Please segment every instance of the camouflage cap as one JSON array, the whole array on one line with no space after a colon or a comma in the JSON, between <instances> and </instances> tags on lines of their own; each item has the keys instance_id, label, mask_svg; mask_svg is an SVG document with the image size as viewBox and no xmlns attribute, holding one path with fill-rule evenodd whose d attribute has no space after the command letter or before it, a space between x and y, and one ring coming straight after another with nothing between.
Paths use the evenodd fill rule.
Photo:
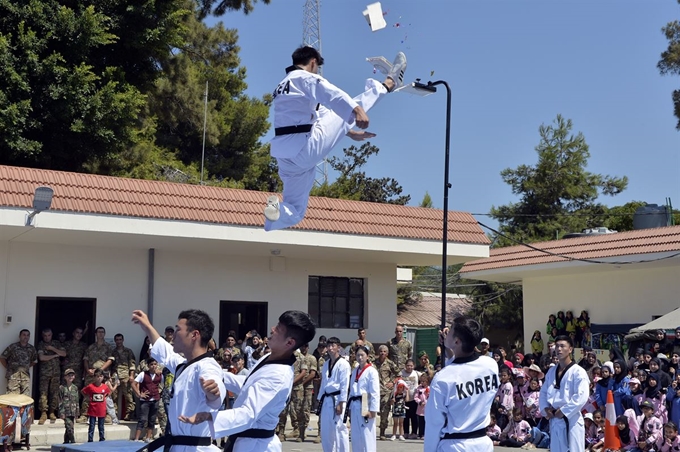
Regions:
<instances>
[{"instance_id":1,"label":"camouflage cap","mask_svg":"<svg viewBox=\"0 0 680 452\"><path fill-rule=\"evenodd\" d=\"M71 374L74 374L75 376L75 371L73 369L69 368L64 371L64 376Z\"/></svg>"}]
</instances>

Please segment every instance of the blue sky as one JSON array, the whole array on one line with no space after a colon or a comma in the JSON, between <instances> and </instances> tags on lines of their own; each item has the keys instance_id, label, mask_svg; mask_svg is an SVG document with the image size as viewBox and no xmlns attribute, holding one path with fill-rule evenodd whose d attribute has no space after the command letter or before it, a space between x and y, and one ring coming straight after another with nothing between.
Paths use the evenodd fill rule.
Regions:
<instances>
[{"instance_id":1,"label":"blue sky","mask_svg":"<svg viewBox=\"0 0 680 452\"><path fill-rule=\"evenodd\" d=\"M538 126L551 123L559 113L574 122L573 133L582 132L590 148L589 172L629 177L628 189L616 197L602 197L601 202L611 206L637 200L662 204L667 196L680 208L680 132L676 131L670 92L680 86L680 77L661 76L655 66L667 44L660 27L680 17L680 5L674 0L476 0L383 0L388 28L372 33L361 13L370 0L322 0L321 30L324 77L352 95L360 93L365 78L375 76L365 57L384 55L391 61L398 50L407 53L408 65L405 80L447 80L453 89L449 209L486 214L490 208L517 200L499 174L504 168L536 163L535 146L539 143ZM366 166L368 176L396 178L417 205L428 191L436 207L442 207L446 97L444 90L425 98L403 93L388 96L370 112L370 130L379 136L370 141L382 150ZM259 96L272 91L284 75L284 68L290 64L290 54L302 41L302 16L304 0L273 0L269 6L258 2L252 14L230 13L220 18L227 28L238 28L241 62L247 69L248 95ZM342 149L354 143L346 138L331 155L342 155Z\"/></svg>"}]
</instances>

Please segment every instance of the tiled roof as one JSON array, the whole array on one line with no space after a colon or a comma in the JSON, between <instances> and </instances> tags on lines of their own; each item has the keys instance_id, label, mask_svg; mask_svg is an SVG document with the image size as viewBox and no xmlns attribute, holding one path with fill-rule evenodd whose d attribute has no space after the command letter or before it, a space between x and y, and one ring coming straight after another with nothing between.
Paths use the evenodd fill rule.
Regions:
<instances>
[{"instance_id":1,"label":"tiled roof","mask_svg":"<svg viewBox=\"0 0 680 452\"><path fill-rule=\"evenodd\" d=\"M397 322L408 327L438 327L441 323L441 294L421 293L419 301L409 302L405 302L399 305L397 316ZM446 324L449 325L452 323L454 316L464 314L471 308L471 302L469 299L457 294L447 294L447 319Z\"/></svg>"},{"instance_id":2,"label":"tiled roof","mask_svg":"<svg viewBox=\"0 0 680 452\"><path fill-rule=\"evenodd\" d=\"M672 252L680 252L680 225L660 228L646 229L585 237L578 237L546 242L532 243L534 247L552 253L579 259L599 259L655 253ZM461 270L462 273L533 265L569 261L570 259L537 251L522 245L490 250L490 257L466 263Z\"/></svg>"},{"instance_id":3,"label":"tiled roof","mask_svg":"<svg viewBox=\"0 0 680 452\"><path fill-rule=\"evenodd\" d=\"M73 212L236 225L240 226L263 227L263 207L268 194L262 192L167 182L130 179L106 176L7 166L0 166L0 207L31 208L34 189L42 184L55 189L52 210ZM312 197L305 219L293 229L339 233L430 240L441 240L442 211L435 209ZM448 241L486 245L490 242L470 213L449 211Z\"/></svg>"}]
</instances>

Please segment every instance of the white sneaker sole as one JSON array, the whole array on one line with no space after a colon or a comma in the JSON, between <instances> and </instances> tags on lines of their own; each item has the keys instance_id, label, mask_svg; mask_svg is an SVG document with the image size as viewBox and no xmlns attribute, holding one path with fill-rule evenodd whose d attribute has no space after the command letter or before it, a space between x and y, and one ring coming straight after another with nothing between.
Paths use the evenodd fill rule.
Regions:
<instances>
[{"instance_id":1,"label":"white sneaker sole","mask_svg":"<svg viewBox=\"0 0 680 452\"><path fill-rule=\"evenodd\" d=\"M280 216L279 201L277 196L273 195L267 199L267 205L264 210L264 215L268 220L273 222L278 220Z\"/></svg>"}]
</instances>

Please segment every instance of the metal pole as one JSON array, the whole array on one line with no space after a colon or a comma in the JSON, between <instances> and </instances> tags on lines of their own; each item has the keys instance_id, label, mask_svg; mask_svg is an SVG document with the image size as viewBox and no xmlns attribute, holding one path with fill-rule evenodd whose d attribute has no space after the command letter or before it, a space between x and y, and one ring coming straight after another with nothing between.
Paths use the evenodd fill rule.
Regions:
<instances>
[{"instance_id":1,"label":"metal pole","mask_svg":"<svg viewBox=\"0 0 680 452\"><path fill-rule=\"evenodd\" d=\"M206 86L204 96L204 120L203 141L202 148L201 167L200 184L203 184L204 170L205 143L206 139L207 117L208 93L208 81L206 81Z\"/></svg>"}]
</instances>

